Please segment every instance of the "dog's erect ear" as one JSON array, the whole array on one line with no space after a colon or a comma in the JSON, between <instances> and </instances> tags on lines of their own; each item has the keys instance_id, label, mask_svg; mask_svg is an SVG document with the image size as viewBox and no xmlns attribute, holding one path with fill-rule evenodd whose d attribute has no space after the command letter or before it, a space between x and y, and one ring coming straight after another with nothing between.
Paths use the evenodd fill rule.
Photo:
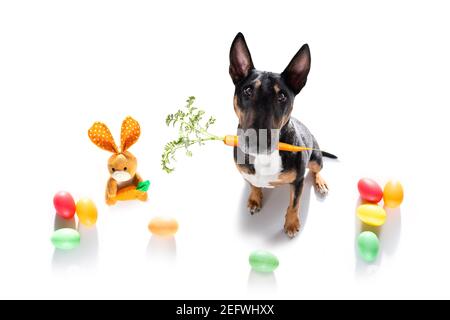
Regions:
<instances>
[{"instance_id":1,"label":"dog's erect ear","mask_svg":"<svg viewBox=\"0 0 450 320\"><path fill-rule=\"evenodd\" d=\"M311 60L309 46L305 43L297 53L283 72L282 76L285 80L288 86L293 90L295 94L299 93L306 83L308 74L310 70Z\"/></svg>"},{"instance_id":2,"label":"dog's erect ear","mask_svg":"<svg viewBox=\"0 0 450 320\"><path fill-rule=\"evenodd\" d=\"M235 84L241 80L248 76L249 72L254 69L252 59L244 37L242 33L238 33L235 38L231 46L230 53L230 63L229 72L232 79Z\"/></svg>"}]
</instances>

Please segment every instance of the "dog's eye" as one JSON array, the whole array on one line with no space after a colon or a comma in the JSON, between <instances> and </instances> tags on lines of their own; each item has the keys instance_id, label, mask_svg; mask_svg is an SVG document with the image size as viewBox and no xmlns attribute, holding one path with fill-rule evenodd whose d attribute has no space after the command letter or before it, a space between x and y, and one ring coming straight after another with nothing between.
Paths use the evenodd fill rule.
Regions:
<instances>
[{"instance_id":1,"label":"dog's eye","mask_svg":"<svg viewBox=\"0 0 450 320\"><path fill-rule=\"evenodd\" d=\"M127 167L124 167L124 171L127 171Z\"/></svg>"},{"instance_id":2,"label":"dog's eye","mask_svg":"<svg viewBox=\"0 0 450 320\"><path fill-rule=\"evenodd\" d=\"M253 92L253 88L250 86L248 86L244 88L243 92L245 96L250 97L251 97Z\"/></svg>"},{"instance_id":3,"label":"dog's eye","mask_svg":"<svg viewBox=\"0 0 450 320\"><path fill-rule=\"evenodd\" d=\"M114 168L112 168L112 172L115 172L117 170Z\"/></svg>"},{"instance_id":4,"label":"dog's eye","mask_svg":"<svg viewBox=\"0 0 450 320\"><path fill-rule=\"evenodd\" d=\"M281 102L286 102L287 99L287 95L283 92L281 91L278 95L278 101Z\"/></svg>"}]
</instances>

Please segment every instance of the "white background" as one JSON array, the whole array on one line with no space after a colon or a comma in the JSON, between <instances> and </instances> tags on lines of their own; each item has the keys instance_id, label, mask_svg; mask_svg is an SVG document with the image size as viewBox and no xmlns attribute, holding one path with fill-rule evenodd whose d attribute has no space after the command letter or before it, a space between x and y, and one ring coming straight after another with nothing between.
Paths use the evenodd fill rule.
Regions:
<instances>
[{"instance_id":1,"label":"white background","mask_svg":"<svg viewBox=\"0 0 450 320\"><path fill-rule=\"evenodd\" d=\"M448 187L449 176L448 125L450 57L448 6L445 1L226 1L3 1L0 5L0 173L0 298L418 298L449 298L450 275ZM165 115L182 107L187 96L195 95L199 106L218 119L213 131L219 135L235 132L237 120L232 107L233 86L228 74L228 55L231 42L238 31L244 32L257 69L281 72L303 43L311 45L312 67L307 86L296 99L294 115L310 127L323 149L340 155L339 162L326 161L323 173L331 188L329 197L323 202L310 187L310 179L302 198L303 227L298 237L289 241L281 231L288 202L288 187L266 192L265 208L259 216L249 217L245 207L248 188L233 165L231 149L215 142L194 151L193 159L180 156L176 171L169 176L160 169L161 147L176 134L164 125ZM139 159L139 173L152 181L148 203L123 203L111 208L103 203L108 153L95 147L87 137L87 130L94 121L105 121L118 139L121 121L129 114L141 122L142 137L131 150ZM400 210L389 212L388 222L381 231L382 253L376 264L368 265L356 259L354 244L359 227L354 215L358 200L356 182L365 175L383 184L392 177L403 182L406 198ZM82 247L70 253L55 252L49 240L54 222L53 194L60 189L69 191L77 198L86 196L96 200L100 215L96 229L82 229ZM273 275L263 276L250 272L248 253L258 248L269 250L280 258L280 266ZM181 227L174 239L152 239L146 225L155 215L176 217Z\"/></svg>"}]
</instances>

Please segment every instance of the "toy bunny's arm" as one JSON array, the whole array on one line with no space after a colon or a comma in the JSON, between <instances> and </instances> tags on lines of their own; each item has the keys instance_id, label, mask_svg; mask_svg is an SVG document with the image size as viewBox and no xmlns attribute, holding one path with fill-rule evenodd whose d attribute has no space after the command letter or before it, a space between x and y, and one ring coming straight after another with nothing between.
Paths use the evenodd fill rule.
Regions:
<instances>
[{"instance_id":1,"label":"toy bunny's arm","mask_svg":"<svg viewBox=\"0 0 450 320\"><path fill-rule=\"evenodd\" d=\"M136 185L143 181L143 179L137 172L134 177L134 181Z\"/></svg>"},{"instance_id":2,"label":"toy bunny's arm","mask_svg":"<svg viewBox=\"0 0 450 320\"><path fill-rule=\"evenodd\" d=\"M116 202L116 198L118 187L117 183L113 178L109 178L106 189L106 193L105 197L106 199L106 203L109 205L114 205Z\"/></svg>"},{"instance_id":3,"label":"toy bunny's arm","mask_svg":"<svg viewBox=\"0 0 450 320\"><path fill-rule=\"evenodd\" d=\"M137 173L136 173L133 180L134 180L134 183L137 187L139 184L139 183L143 181L142 177ZM142 201L147 201L148 196L146 191L144 192L139 192L139 194L138 199Z\"/></svg>"}]
</instances>

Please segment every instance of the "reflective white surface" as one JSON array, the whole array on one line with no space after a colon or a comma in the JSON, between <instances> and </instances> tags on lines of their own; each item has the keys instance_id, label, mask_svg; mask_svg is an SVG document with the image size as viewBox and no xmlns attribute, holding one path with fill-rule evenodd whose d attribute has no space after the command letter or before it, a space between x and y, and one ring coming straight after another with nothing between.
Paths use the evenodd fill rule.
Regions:
<instances>
[{"instance_id":1,"label":"reflective white surface","mask_svg":"<svg viewBox=\"0 0 450 320\"><path fill-rule=\"evenodd\" d=\"M126 5L108 1L42 1L0 2L0 122L2 182L0 186L0 298L444 298L449 298L450 280L448 186L450 178L448 140L450 56L448 6L445 2L378 1L371 5L358 1L305 2L301 1L258 1L257 7L249 1L230 0L221 2L201 1L141 2ZM232 102L234 89L228 74L228 51L236 32L244 31L256 68L281 72L301 45L308 41L312 54L312 66L307 85L297 99L293 114L308 126L324 150L338 154L340 161L326 161L323 175L331 189L325 200L312 189L310 176L301 199L302 230L292 241L281 232L289 197L288 187L265 191L264 210L252 217L246 211L248 188L232 162L232 149L216 142L193 150L193 159L180 155L175 172L169 175L160 170L160 154L165 143L177 134L164 126L165 116L183 106L187 96L197 95L199 106L218 118L213 130L217 134L234 134L237 124ZM108 154L91 144L86 132L95 120L107 123L115 138L119 140L121 121L129 114L140 122L143 136L130 150L138 157L138 173L152 182L147 203L129 202L110 207L104 203ZM402 181L406 198L400 210L389 211L387 224L380 230L381 254L377 262L368 266L355 257L355 238L361 227L355 218L358 179L367 175L383 185L390 177ZM98 205L99 219L95 228L78 227L82 238L80 247L71 252L56 252L49 241L55 222L52 196L59 190L67 190L76 198L91 197ZM280 266L271 276L252 273L247 256L255 249L269 250L280 259ZM153 238L146 226L154 216L176 217L181 227L174 238Z\"/></svg>"}]
</instances>

